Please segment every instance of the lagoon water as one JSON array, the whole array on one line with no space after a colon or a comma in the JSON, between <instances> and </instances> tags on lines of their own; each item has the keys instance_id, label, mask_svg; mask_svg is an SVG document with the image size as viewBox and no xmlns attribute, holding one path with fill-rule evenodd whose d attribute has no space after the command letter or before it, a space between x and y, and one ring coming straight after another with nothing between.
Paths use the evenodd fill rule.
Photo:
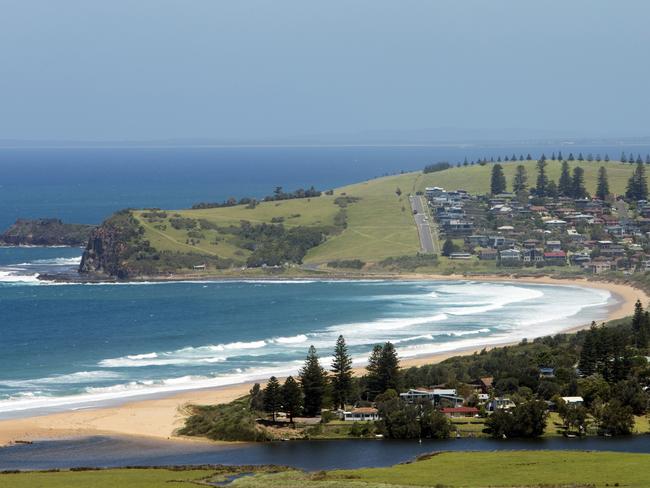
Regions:
<instances>
[{"instance_id":1,"label":"lagoon water","mask_svg":"<svg viewBox=\"0 0 650 488\"><path fill-rule=\"evenodd\" d=\"M228 445L218 444L159 441L142 438L131 438L98 436L68 440L44 441L29 445L20 444L0 449L0 469L12 470L59 469L83 466L105 467L223 464L228 465L255 465L266 464L285 465L309 471L387 466L410 461L423 454L446 451L574 450L642 453L650 453L650 436L637 435L617 438L590 437L581 439L557 437L537 439L519 439L497 440L481 438L469 438L438 440L423 440L421 444L416 440L347 440L278 442L249 444L245 443Z\"/></svg>"},{"instance_id":2,"label":"lagoon water","mask_svg":"<svg viewBox=\"0 0 650 488\"><path fill-rule=\"evenodd\" d=\"M296 372L310 343L327 359L338 333L345 336L357 361L361 363L375 343L392 340L404 357L540 336L603 317L614 299L606 291L554 286L460 282L259 282L249 281L113 285L41 284L35 277L37 273L75 268L82 250L63 248L0 248L0 418L103 404L148 395L223 384ZM243 148L106 148L0 149L0 227L6 227L18 217L59 217L71 222L98 223L114 211L129 206L178 208L204 201L270 193L277 184L289 189L313 185L322 189L390 173L421 168L424 164L444 159L453 161L487 155L551 152L555 147L439 147ZM619 154L621 148L570 148L574 151Z\"/></svg>"},{"instance_id":3,"label":"lagoon water","mask_svg":"<svg viewBox=\"0 0 650 488\"><path fill-rule=\"evenodd\" d=\"M44 284L35 278L33 273L54 268L63 269L77 263L80 250L22 248L22 263L6 263L8 249L1 255L0 300L3 333L0 345L0 418L102 404L148 395L215 386L296 373L310 344L315 345L326 364L338 334L344 334L357 364L362 364L374 344L394 341L402 358L554 334L567 326L583 324L603 317L615 299L607 291L564 286L462 281L397 282L393 281L231 281L122 284Z\"/></svg>"}]
</instances>

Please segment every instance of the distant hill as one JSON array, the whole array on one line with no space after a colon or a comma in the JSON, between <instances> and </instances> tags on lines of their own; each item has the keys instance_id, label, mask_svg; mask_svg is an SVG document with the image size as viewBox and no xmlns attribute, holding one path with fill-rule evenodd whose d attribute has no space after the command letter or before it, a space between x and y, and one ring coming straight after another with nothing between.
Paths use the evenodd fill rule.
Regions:
<instances>
[{"instance_id":1,"label":"distant hill","mask_svg":"<svg viewBox=\"0 0 650 488\"><path fill-rule=\"evenodd\" d=\"M389 258L417 255L420 248L417 231L407 195L423 191L428 186L440 186L450 190L462 188L474 194L489 193L491 163L456 167L433 173L414 172L379 178L325 192L321 196L205 209L168 210L151 209L122 211L109 219L92 234L89 247L82 260L81 271L125 278L171 274L241 274L243 268L258 268L264 263L270 267L301 263L308 269L321 268L329 263L339 268L340 262L355 260L356 266L377 264ZM618 162L575 162L569 163L570 168L580 166L584 168L586 189L591 193L595 192L598 167L605 166L608 172L610 189L615 194L623 193L634 165ZM534 186L536 175L536 161L501 162L510 190L516 166L522 163L527 170L529 185ZM560 174L561 162L548 160L547 172L550 179L557 180Z\"/></svg>"}]
</instances>

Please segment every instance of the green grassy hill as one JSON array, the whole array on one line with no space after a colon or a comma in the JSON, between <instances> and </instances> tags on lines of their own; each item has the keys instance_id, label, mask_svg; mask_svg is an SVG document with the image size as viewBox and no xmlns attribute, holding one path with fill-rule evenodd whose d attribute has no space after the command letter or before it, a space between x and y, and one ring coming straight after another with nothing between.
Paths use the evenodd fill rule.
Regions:
<instances>
[{"instance_id":1,"label":"green grassy hill","mask_svg":"<svg viewBox=\"0 0 650 488\"><path fill-rule=\"evenodd\" d=\"M253 224L281 222L285 227L310 226L334 226L337 215L343 210L346 214L346 227L339 232L333 232L324 243L310 250L305 259L305 263L318 264L340 259L361 259L366 262L375 262L390 256L413 254L419 251L419 241L408 199L408 192L415 192L415 184L420 175L412 173L393 177L380 178L336 189L333 194L312 198L264 202L251 209L244 205L209 209L168 211L166 217L161 219L148 219L146 210L135 211L134 215L145 229L145 237L154 248L161 250L204 253L208 255L217 255L223 258L245 259L251 252L237 245L236 239L219 229L201 228L204 237L197 239L198 243L188 241L188 231L184 229L174 229L171 219L186 218L206 221L216 227L239 225L243 219ZM336 202L338 198L348 196L359 200L342 207ZM398 187L403 191L399 196L396 191Z\"/></svg>"},{"instance_id":2,"label":"green grassy hill","mask_svg":"<svg viewBox=\"0 0 650 488\"><path fill-rule=\"evenodd\" d=\"M492 162L484 166L476 165L450 169L425 175L417 181L417 189L422 191L425 186L438 186L448 189L456 189L461 188L473 193L483 194L490 191L490 179L492 168ZM624 194L628 180L634 169L634 164L617 162L582 162L574 161L568 163L571 170L578 165L585 170L585 185L588 192L594 194L596 190L597 178L597 172L601 165L607 169L610 191L614 194ZM528 185L534 187L537 173L536 168L536 161L501 162L507 182L508 190L512 190L512 181L516 167L520 164L524 165L528 173ZM557 182L560 175L562 162L555 160L547 160L547 173L549 178Z\"/></svg>"},{"instance_id":3,"label":"green grassy hill","mask_svg":"<svg viewBox=\"0 0 650 488\"><path fill-rule=\"evenodd\" d=\"M156 211L148 210L136 210L131 213L143 230L140 241L131 245L132 254L123 257L123 262L133 265L133 269L149 270L135 273L143 275L191 268L205 260L208 264L208 271L233 265L235 270L243 266L253 253L252 249L261 241L259 235L242 236L238 231L245 220L252 225L282 223L285 230L295 229L296 234L307 228L320 230L324 237L320 244L308 246L302 262L312 268L339 260L360 260L368 264L375 264L389 257L414 256L420 249L417 231L407 196L423 190L428 186L440 186L450 190L462 188L474 194L488 194L492 164L449 168L443 171L425 174L417 172L379 178L335 189L331 195L324 194L319 197L263 202L255 206L243 205L216 208ZM595 193L598 167L603 166L607 168L611 193L624 193L627 182L635 167L631 164L616 162L570 162L570 169L580 165L585 171L585 184L589 192ZM522 164L526 167L530 186L534 186L536 178L536 161L531 161L502 163L510 190L516 166ZM548 161L547 171L549 178L558 181L561 165L560 161ZM286 245L288 241L280 239L269 244L266 250Z\"/></svg>"}]
</instances>

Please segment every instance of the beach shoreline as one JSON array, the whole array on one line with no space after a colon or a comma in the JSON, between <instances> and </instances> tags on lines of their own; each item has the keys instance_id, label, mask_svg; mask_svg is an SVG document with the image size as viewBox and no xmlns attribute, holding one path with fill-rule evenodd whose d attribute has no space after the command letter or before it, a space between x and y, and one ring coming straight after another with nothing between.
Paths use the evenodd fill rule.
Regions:
<instances>
[{"instance_id":1,"label":"beach shoreline","mask_svg":"<svg viewBox=\"0 0 650 488\"><path fill-rule=\"evenodd\" d=\"M160 439L171 439L187 442L203 442L199 440L174 436L174 431L182 426L186 415L185 408L188 404L212 404L229 402L248 393L254 382L236 384L206 389L188 390L159 397L133 401L114 406L82 409L0 421L0 446L9 445L18 441L32 441L101 435L133 436ZM609 309L604 321L619 319L632 314L635 302L639 299L645 304L650 299L645 292L628 284L590 280L582 278L560 279L547 276L537 277L518 277L498 275L465 276L454 275L409 274L391 278L403 280L454 280L564 285L608 290L616 298L617 304ZM506 342L408 358L401 361L402 368L437 363L454 356L469 355L484 349L491 349L513 344ZM587 328L589 323L564 329L565 334ZM375 279L392 279L385 277Z\"/></svg>"}]
</instances>

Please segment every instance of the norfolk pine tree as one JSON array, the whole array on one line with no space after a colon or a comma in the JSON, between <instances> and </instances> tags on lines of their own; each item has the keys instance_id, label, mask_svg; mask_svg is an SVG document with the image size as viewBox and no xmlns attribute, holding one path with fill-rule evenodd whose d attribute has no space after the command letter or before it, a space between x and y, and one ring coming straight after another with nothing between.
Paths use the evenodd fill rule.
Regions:
<instances>
[{"instance_id":1,"label":"norfolk pine tree","mask_svg":"<svg viewBox=\"0 0 650 488\"><path fill-rule=\"evenodd\" d=\"M352 360L348 353L344 337L340 335L337 340L334 352L331 371L332 375L331 382L332 394L335 406L344 409L346 402L350 395L352 387Z\"/></svg>"},{"instance_id":2,"label":"norfolk pine tree","mask_svg":"<svg viewBox=\"0 0 650 488\"><path fill-rule=\"evenodd\" d=\"M264 399L263 403L265 411L272 414L273 421L275 421L277 411L281 408L282 402L282 396L281 387L276 377L272 376L269 380L264 391Z\"/></svg>"},{"instance_id":3,"label":"norfolk pine tree","mask_svg":"<svg viewBox=\"0 0 650 488\"><path fill-rule=\"evenodd\" d=\"M320 414L323 405L327 384L327 378L325 370L321 366L315 348L312 344L309 349L304 366L299 373L301 385L304 397L304 413L308 416L316 416Z\"/></svg>"},{"instance_id":4,"label":"norfolk pine tree","mask_svg":"<svg viewBox=\"0 0 650 488\"><path fill-rule=\"evenodd\" d=\"M600 166L598 173L598 178L597 183L596 196L601 200L605 200L609 194L609 188L607 172L605 166Z\"/></svg>"}]
</instances>

